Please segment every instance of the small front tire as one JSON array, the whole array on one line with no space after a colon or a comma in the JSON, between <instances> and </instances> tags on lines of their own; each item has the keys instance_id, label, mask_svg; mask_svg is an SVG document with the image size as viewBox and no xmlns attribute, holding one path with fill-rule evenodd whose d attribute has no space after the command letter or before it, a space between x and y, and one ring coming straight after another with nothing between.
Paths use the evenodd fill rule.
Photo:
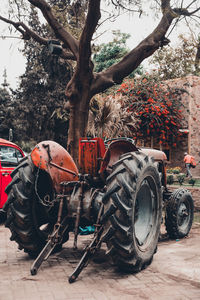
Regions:
<instances>
[{"instance_id":1,"label":"small front tire","mask_svg":"<svg viewBox=\"0 0 200 300\"><path fill-rule=\"evenodd\" d=\"M189 234L192 224L193 220L194 204L193 199L189 191L182 188L180 188L175 191L172 194L166 206L165 222L166 230L168 234L168 236L172 239L176 239L183 238Z\"/></svg>"}]
</instances>

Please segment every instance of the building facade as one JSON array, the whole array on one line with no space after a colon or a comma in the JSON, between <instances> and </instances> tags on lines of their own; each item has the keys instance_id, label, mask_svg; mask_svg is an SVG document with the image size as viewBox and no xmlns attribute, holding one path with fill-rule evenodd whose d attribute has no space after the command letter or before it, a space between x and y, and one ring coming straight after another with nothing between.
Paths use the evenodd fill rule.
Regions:
<instances>
[{"instance_id":1,"label":"building facade","mask_svg":"<svg viewBox=\"0 0 200 300\"><path fill-rule=\"evenodd\" d=\"M181 88L186 91L182 94L182 103L183 105L182 110L182 114L184 118L182 121L182 127L179 131L182 133L180 141L177 142L177 147L170 148L164 147L155 143L152 139L147 141L143 141L139 146L151 147L159 149L165 152L167 156L168 160L168 168L177 167L181 167L183 172L185 171L185 168L183 160L184 158L184 153L187 152L191 155L195 157L197 164L196 168L192 169L192 173L194 177L200 177L200 77L194 76L187 76L187 77L171 80L167 83L174 87ZM176 143L176 137L174 141Z\"/></svg>"}]
</instances>

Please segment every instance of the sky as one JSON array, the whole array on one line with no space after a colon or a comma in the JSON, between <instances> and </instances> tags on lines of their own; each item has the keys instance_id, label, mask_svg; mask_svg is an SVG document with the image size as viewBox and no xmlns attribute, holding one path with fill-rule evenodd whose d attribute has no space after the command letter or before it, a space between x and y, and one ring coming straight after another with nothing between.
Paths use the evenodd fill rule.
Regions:
<instances>
[{"instance_id":1,"label":"sky","mask_svg":"<svg viewBox=\"0 0 200 300\"><path fill-rule=\"evenodd\" d=\"M146 17L141 18L135 17L129 14L123 14L117 18L115 22L108 22L101 28L101 32L107 31L99 39L99 43L107 42L112 39L112 30L119 30L123 33L130 33L131 35L130 39L127 42L128 47L131 49L137 45L143 39L157 26L158 20L155 21L152 17ZM0 60L0 84L2 84L4 80L3 74L6 67L7 81L14 90L16 88L19 82L18 77L24 73L25 69L25 59L20 51L23 47L23 43L20 39L12 38L8 38L4 39L0 39L0 47L1 51ZM0 20L0 35L6 35L6 24ZM18 35L13 33L13 36L20 36Z\"/></svg>"},{"instance_id":2,"label":"sky","mask_svg":"<svg viewBox=\"0 0 200 300\"><path fill-rule=\"evenodd\" d=\"M4 69L6 69L7 76L7 80L10 85L12 88L16 88L18 81L18 76L19 76L24 73L25 67L25 60L23 56L19 51L22 47L23 46L22 42L19 42L19 40L10 39L6 39L4 40L0 39L0 53L1 51L0 60L0 84L2 84L4 80L3 73L4 75Z\"/></svg>"}]
</instances>

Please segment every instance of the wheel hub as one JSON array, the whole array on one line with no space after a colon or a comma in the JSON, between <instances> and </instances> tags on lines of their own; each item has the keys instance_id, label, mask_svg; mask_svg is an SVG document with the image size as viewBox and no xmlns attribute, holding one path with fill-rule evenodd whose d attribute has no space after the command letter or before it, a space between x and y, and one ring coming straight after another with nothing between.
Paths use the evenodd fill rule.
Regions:
<instances>
[{"instance_id":1,"label":"wheel hub","mask_svg":"<svg viewBox=\"0 0 200 300\"><path fill-rule=\"evenodd\" d=\"M185 203L182 203L179 208L178 211L178 224L179 226L183 226L187 225L189 215L188 210L188 209Z\"/></svg>"},{"instance_id":2,"label":"wheel hub","mask_svg":"<svg viewBox=\"0 0 200 300\"><path fill-rule=\"evenodd\" d=\"M135 231L135 235L139 246L145 246L148 242L150 238L152 229L153 227L153 219L155 208L155 194L151 187L150 183L146 178L142 183L139 190L137 194L135 210L134 219Z\"/></svg>"}]
</instances>

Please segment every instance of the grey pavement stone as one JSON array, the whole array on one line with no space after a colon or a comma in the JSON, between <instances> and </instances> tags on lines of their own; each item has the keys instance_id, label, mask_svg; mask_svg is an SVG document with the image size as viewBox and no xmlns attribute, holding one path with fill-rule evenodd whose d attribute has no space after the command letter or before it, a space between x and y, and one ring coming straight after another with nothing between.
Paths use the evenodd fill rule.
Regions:
<instances>
[{"instance_id":1,"label":"grey pavement stone","mask_svg":"<svg viewBox=\"0 0 200 300\"><path fill-rule=\"evenodd\" d=\"M0 286L0 300L76 300L116 300L131 299L138 300L142 299L167 300L181 300L200 299L200 224L194 224L189 237L178 241L165 240L160 242L158 246L158 251L155 255L152 264L146 269L137 274L121 274L107 257L105 257L105 247L103 247L93 261L84 269L75 283L71 284L68 283L68 277L73 271L82 255L82 251L90 237L80 237L78 242L79 250L76 252L73 251L73 237L71 234L69 240L64 246L62 251L49 257L48 261L44 262L36 276L30 276L30 268L33 261L24 252L17 249L17 243L9 241L10 231L2 225L0 227L0 270L1 277Z\"/></svg>"}]
</instances>

